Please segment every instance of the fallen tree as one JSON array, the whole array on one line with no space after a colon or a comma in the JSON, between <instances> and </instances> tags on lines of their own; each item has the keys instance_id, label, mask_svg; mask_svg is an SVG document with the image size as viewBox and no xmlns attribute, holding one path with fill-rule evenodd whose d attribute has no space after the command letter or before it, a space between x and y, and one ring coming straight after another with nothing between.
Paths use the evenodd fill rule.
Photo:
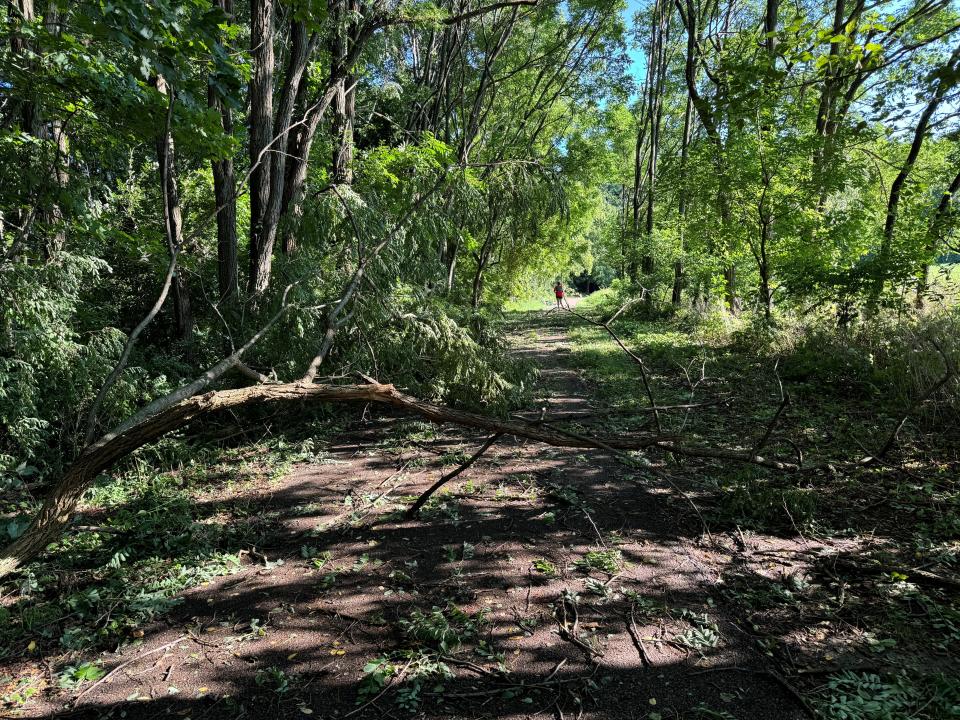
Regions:
<instances>
[{"instance_id":1,"label":"fallen tree","mask_svg":"<svg viewBox=\"0 0 960 720\"><path fill-rule=\"evenodd\" d=\"M398 391L393 385L377 383L350 385L315 384L300 381L284 384L261 384L246 388L211 391L183 399L105 437L85 450L51 489L26 532L0 553L0 577L5 576L40 553L47 545L56 540L69 521L83 494L98 474L137 449L208 413L266 402L283 402L376 403L410 411L436 423L452 423L500 434L524 438L559 447L628 450L658 449L685 456L728 460L749 463L784 471L794 471L800 468L795 464L735 450L684 445L676 439L657 435L590 436L569 434L527 421L504 420L425 401Z\"/></svg>"}]
</instances>

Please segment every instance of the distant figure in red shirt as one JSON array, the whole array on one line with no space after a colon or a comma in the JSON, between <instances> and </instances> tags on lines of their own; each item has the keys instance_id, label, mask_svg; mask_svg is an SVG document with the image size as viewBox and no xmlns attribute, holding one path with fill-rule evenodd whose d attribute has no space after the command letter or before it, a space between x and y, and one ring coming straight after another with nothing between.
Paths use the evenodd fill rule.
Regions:
<instances>
[{"instance_id":1,"label":"distant figure in red shirt","mask_svg":"<svg viewBox=\"0 0 960 720\"><path fill-rule=\"evenodd\" d=\"M564 288L559 280L554 287L554 290L558 309L562 308L565 303L569 310L569 303L565 299Z\"/></svg>"}]
</instances>

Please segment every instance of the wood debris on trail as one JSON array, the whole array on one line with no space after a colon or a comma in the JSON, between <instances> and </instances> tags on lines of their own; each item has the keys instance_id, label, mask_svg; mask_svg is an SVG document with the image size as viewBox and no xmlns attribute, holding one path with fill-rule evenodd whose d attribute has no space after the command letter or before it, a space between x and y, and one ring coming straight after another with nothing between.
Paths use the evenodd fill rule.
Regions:
<instances>
[{"instance_id":1,"label":"wood debris on trail","mask_svg":"<svg viewBox=\"0 0 960 720\"><path fill-rule=\"evenodd\" d=\"M828 550L809 544L796 556L796 545L754 535L747 549L719 537L711 544L660 472L643 472L602 449L585 456L578 449L544 448L515 437L499 438L453 483L426 501L417 519L405 518L404 505L432 484L442 469L483 441L452 425L438 428L387 415L346 433L333 445L324 464L299 464L280 481L242 491L272 523L267 535L233 573L185 593L183 606L146 629L142 642L101 657L106 676L80 692L54 694L23 717L58 711L70 717L96 717L106 707L123 707L127 717L203 715L208 718L248 715L381 717L390 708L418 708L439 717L521 717L537 712L600 718L631 718L711 706L741 718L800 718L810 709L785 674L768 671L771 659L750 629L751 620L724 600L718 584L733 569L775 583L781 570L759 549L769 547L794 562ZM535 406L556 417L602 411L571 361L565 318L548 316L515 350L537 364L541 378Z\"/></svg>"}]
</instances>

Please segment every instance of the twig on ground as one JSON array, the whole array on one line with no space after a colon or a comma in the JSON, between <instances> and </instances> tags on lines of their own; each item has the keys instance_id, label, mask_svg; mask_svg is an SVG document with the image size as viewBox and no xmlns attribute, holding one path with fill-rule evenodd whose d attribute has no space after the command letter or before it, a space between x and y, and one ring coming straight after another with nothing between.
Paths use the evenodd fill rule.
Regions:
<instances>
[{"instance_id":1,"label":"twig on ground","mask_svg":"<svg viewBox=\"0 0 960 720\"><path fill-rule=\"evenodd\" d=\"M566 594L560 597L555 607L560 611L561 617L556 617L558 624L558 636L574 645L583 652L590 663L596 663L598 658L603 656L602 652L589 644L579 637L579 616L576 602ZM569 616L573 616L571 625Z\"/></svg>"},{"instance_id":2,"label":"twig on ground","mask_svg":"<svg viewBox=\"0 0 960 720\"><path fill-rule=\"evenodd\" d=\"M583 506L582 510L585 516L592 527L597 537L599 543L606 551L607 547L598 528L587 509Z\"/></svg>"},{"instance_id":3,"label":"twig on ground","mask_svg":"<svg viewBox=\"0 0 960 720\"><path fill-rule=\"evenodd\" d=\"M482 446L469 458L452 471L444 475L418 498L414 504L407 510L406 515L408 519L416 516L419 511L432 495L444 485L467 469L487 451L504 433L498 432L488 438Z\"/></svg>"},{"instance_id":4,"label":"twig on ground","mask_svg":"<svg viewBox=\"0 0 960 720\"><path fill-rule=\"evenodd\" d=\"M631 605L629 620L627 624L627 629L636 648L640 657L642 665L649 668L653 665L650 659L635 622L634 608Z\"/></svg>"},{"instance_id":5,"label":"twig on ground","mask_svg":"<svg viewBox=\"0 0 960 720\"><path fill-rule=\"evenodd\" d=\"M73 706L76 707L82 698L104 683L109 681L119 672L130 665L148 656L161 652L190 638L189 636L185 635L175 640L138 655L122 663L77 695L73 701Z\"/></svg>"},{"instance_id":6,"label":"twig on ground","mask_svg":"<svg viewBox=\"0 0 960 720\"><path fill-rule=\"evenodd\" d=\"M392 686L399 682L406 673L413 661L412 656L400 671L391 677L390 681L386 685L378 694L366 702L343 716L344 720L359 713L374 703L386 694L390 690Z\"/></svg>"}]
</instances>

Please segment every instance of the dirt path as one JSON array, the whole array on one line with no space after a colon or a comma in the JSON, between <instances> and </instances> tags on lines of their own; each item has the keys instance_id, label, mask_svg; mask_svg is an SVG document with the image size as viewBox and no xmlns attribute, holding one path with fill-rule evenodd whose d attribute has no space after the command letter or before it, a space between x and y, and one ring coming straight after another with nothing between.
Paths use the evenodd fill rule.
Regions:
<instances>
[{"instance_id":1,"label":"dirt path","mask_svg":"<svg viewBox=\"0 0 960 720\"><path fill-rule=\"evenodd\" d=\"M413 712L448 718L504 717L663 718L725 717L723 711L740 720L805 717L798 700L772 675L747 621L726 610L717 589L728 557L700 545L700 528L676 493L653 476L638 473L601 452L586 454L503 439L428 506L425 518L407 522L397 511L484 441L455 427L435 430L404 418L381 418L342 437L320 464L302 465L278 484L249 491L272 526L270 542L247 555L239 572L188 592L180 609L146 632L143 644L102 657L109 681L88 687L69 716L146 718L403 717ZM535 327L516 331L517 350L541 368L538 403L550 413L595 410L590 389L571 364L565 324L571 317L554 312L538 315ZM470 615L483 611L483 622L471 622L447 610L446 665L455 676L411 684L438 656L410 651L438 644L424 635L431 609L455 607ZM365 664L387 657L402 674L379 699L374 685L359 703ZM68 708L68 692L52 703L33 708L26 716L39 717Z\"/></svg>"}]
</instances>

